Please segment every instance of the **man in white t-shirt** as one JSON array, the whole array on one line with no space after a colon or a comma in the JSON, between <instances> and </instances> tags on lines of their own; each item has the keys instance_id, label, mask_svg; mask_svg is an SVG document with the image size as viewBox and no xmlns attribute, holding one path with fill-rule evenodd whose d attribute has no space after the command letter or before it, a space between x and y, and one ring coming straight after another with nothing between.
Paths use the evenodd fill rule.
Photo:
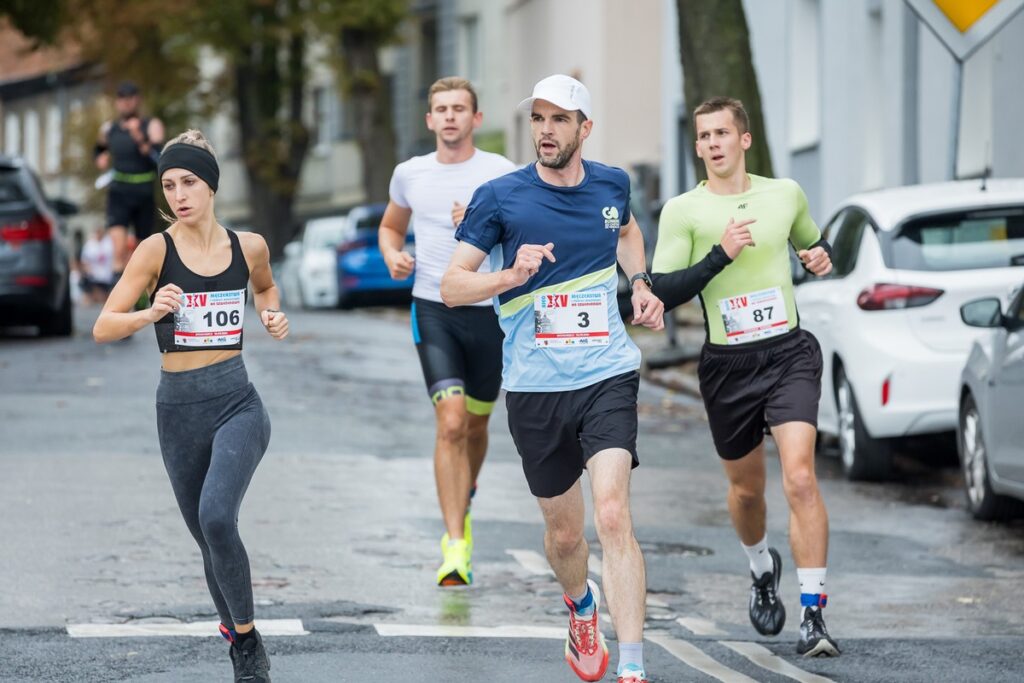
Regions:
<instances>
[{"instance_id":1,"label":"man in white t-shirt","mask_svg":"<svg viewBox=\"0 0 1024 683\"><path fill-rule=\"evenodd\" d=\"M114 273L113 269L114 251L113 240L103 227L99 227L90 236L83 245L80 260L82 270L81 274L80 287L88 302L93 303L104 303L112 287Z\"/></svg>"},{"instance_id":2,"label":"man in white t-shirt","mask_svg":"<svg viewBox=\"0 0 1024 683\"><path fill-rule=\"evenodd\" d=\"M443 562L437 573L437 584L444 586L466 585L472 583L472 538L469 504L487 449L487 425L501 386L503 336L491 301L449 309L441 300L440 283L457 244L453 236L474 191L482 184L515 170L515 165L504 157L474 148L473 134L483 121L471 82L453 76L436 81L429 90L426 126L436 134L437 151L397 165L390 184L390 198L379 232L379 247L393 279L405 279L415 273L412 312L412 331L430 397L435 407L437 428L434 458L436 486L446 531L441 541ZM403 249L411 219L415 234L416 258Z\"/></svg>"}]
</instances>

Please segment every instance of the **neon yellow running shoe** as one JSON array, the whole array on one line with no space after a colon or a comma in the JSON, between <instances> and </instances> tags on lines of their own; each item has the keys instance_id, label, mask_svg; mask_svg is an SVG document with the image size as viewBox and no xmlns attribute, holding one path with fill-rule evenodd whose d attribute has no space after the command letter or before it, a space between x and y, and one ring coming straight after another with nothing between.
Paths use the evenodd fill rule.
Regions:
<instances>
[{"instance_id":1,"label":"neon yellow running shoe","mask_svg":"<svg viewBox=\"0 0 1024 683\"><path fill-rule=\"evenodd\" d=\"M464 519L464 535L463 537L466 541L468 545L468 551L471 556L473 548L472 523L471 511L468 507Z\"/></svg>"},{"instance_id":2,"label":"neon yellow running shoe","mask_svg":"<svg viewBox=\"0 0 1024 683\"><path fill-rule=\"evenodd\" d=\"M471 549L466 539L457 539L451 542L446 532L442 537L441 544L444 561L437 573L437 584L442 587L453 586L466 586L472 584Z\"/></svg>"}]
</instances>

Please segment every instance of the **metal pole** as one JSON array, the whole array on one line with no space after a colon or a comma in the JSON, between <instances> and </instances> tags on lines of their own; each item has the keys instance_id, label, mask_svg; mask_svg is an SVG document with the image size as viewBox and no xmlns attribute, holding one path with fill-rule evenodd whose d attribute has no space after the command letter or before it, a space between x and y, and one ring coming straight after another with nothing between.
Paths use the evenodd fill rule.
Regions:
<instances>
[{"instance_id":1,"label":"metal pole","mask_svg":"<svg viewBox=\"0 0 1024 683\"><path fill-rule=\"evenodd\" d=\"M951 127L951 144L949 157L950 163L949 179L954 181L957 177L957 167L960 126L963 62L955 58L954 65L953 94L952 98Z\"/></svg>"}]
</instances>

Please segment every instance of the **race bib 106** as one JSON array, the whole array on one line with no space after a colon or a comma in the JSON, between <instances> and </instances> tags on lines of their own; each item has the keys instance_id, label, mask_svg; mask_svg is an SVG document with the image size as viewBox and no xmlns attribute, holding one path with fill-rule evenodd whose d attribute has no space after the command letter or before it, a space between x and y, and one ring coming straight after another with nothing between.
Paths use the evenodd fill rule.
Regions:
<instances>
[{"instance_id":1,"label":"race bib 106","mask_svg":"<svg viewBox=\"0 0 1024 683\"><path fill-rule=\"evenodd\" d=\"M174 343L179 346L202 347L213 348L237 344L241 341L245 299L245 290L237 290L197 293L186 293L182 295L182 305L174 316Z\"/></svg>"},{"instance_id":2,"label":"race bib 106","mask_svg":"<svg viewBox=\"0 0 1024 683\"><path fill-rule=\"evenodd\" d=\"M740 344L785 334L789 328L785 302L780 288L775 287L759 291L721 299L719 305L728 344Z\"/></svg>"},{"instance_id":3,"label":"race bib 106","mask_svg":"<svg viewBox=\"0 0 1024 683\"><path fill-rule=\"evenodd\" d=\"M558 347L571 347L608 345L610 340L607 300L607 293L603 291L585 291L581 292L534 294L534 301L536 346L545 348Z\"/></svg>"}]
</instances>

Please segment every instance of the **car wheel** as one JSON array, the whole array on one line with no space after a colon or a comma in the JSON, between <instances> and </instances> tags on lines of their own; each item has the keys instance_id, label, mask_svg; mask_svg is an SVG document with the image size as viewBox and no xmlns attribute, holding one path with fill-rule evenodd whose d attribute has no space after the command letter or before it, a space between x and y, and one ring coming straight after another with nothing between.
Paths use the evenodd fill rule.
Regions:
<instances>
[{"instance_id":1,"label":"car wheel","mask_svg":"<svg viewBox=\"0 0 1024 683\"><path fill-rule=\"evenodd\" d=\"M849 480L884 480L890 477L892 472L892 452L891 443L887 440L872 437L863 422L852 386L847 377L843 368L839 366L836 381L836 401L838 413L838 443L844 472Z\"/></svg>"},{"instance_id":2,"label":"car wheel","mask_svg":"<svg viewBox=\"0 0 1024 683\"><path fill-rule=\"evenodd\" d=\"M73 332L73 311L69 283L66 288L61 307L40 325L40 331L42 335L49 336L70 337Z\"/></svg>"},{"instance_id":3,"label":"car wheel","mask_svg":"<svg viewBox=\"0 0 1024 683\"><path fill-rule=\"evenodd\" d=\"M968 394L962 402L959 419L959 436L958 443L968 507L974 518L981 520L1008 519L1021 513L1024 507L1014 499L996 494L991 488L987 454L979 413L973 396Z\"/></svg>"}]
</instances>

